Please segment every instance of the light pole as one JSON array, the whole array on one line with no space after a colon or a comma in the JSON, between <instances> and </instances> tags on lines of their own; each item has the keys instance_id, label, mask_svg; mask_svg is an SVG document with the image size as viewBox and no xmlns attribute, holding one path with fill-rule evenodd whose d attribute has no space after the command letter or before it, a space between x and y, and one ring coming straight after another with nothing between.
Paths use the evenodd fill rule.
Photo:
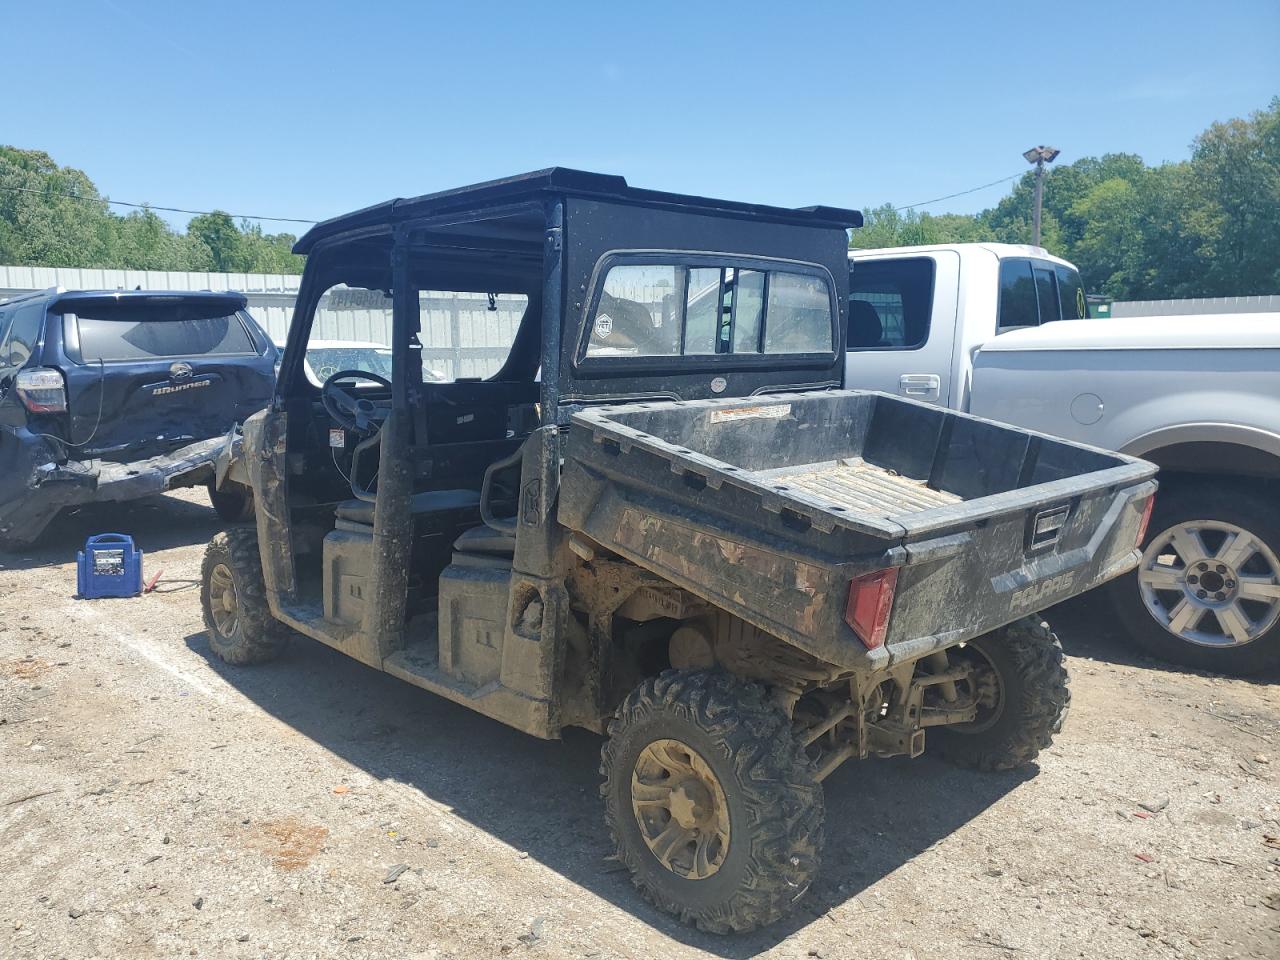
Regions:
<instances>
[{"instance_id":1,"label":"light pole","mask_svg":"<svg viewBox=\"0 0 1280 960\"><path fill-rule=\"evenodd\" d=\"M1041 216L1044 172L1045 164L1053 162L1060 152L1057 148L1040 145L1025 151L1023 155L1026 160L1036 166L1036 176L1034 198L1033 225L1033 243L1036 247L1041 245Z\"/></svg>"}]
</instances>

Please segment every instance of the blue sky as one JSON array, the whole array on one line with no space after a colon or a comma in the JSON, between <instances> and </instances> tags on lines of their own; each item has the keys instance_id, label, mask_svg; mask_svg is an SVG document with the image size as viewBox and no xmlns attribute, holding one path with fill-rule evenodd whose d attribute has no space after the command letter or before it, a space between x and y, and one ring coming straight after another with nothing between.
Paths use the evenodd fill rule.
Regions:
<instances>
[{"instance_id":1,"label":"blue sky","mask_svg":"<svg viewBox=\"0 0 1280 960\"><path fill-rule=\"evenodd\" d=\"M1039 142L1060 146L1063 162L1101 152L1135 152L1150 162L1186 158L1191 139L1211 121L1248 114L1280 92L1280 2L884 3L594 3L224 2L200 5L142 0L0 0L7 96L0 117L0 142L49 151L60 164L81 167L113 199L250 214L322 218L395 196L412 195L555 164L623 174L634 185L784 205L910 203L954 193L1025 169L1020 152ZM996 203L1008 184L924 208L934 212L973 211Z\"/></svg>"}]
</instances>

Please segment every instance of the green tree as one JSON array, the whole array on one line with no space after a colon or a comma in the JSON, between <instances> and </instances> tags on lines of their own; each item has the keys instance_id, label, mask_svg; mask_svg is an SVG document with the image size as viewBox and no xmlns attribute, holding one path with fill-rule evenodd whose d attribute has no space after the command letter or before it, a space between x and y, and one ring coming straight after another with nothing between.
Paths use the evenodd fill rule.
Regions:
<instances>
[{"instance_id":1,"label":"green tree","mask_svg":"<svg viewBox=\"0 0 1280 960\"><path fill-rule=\"evenodd\" d=\"M79 266L100 266L107 252L103 245L105 220L110 216L92 181L80 170L59 167L46 152L0 146L0 262L24 265Z\"/></svg>"},{"instance_id":2,"label":"green tree","mask_svg":"<svg viewBox=\"0 0 1280 960\"><path fill-rule=\"evenodd\" d=\"M857 249L949 243L986 241L994 238L976 217L963 214L932 215L911 210L901 211L888 204L864 210L864 226L853 232L850 246Z\"/></svg>"},{"instance_id":3,"label":"green tree","mask_svg":"<svg viewBox=\"0 0 1280 960\"><path fill-rule=\"evenodd\" d=\"M220 272L247 272L250 259L250 255L244 244L239 230L229 214L219 211L194 216L188 223L187 234L204 247L208 252L212 270Z\"/></svg>"},{"instance_id":4,"label":"green tree","mask_svg":"<svg viewBox=\"0 0 1280 960\"><path fill-rule=\"evenodd\" d=\"M290 253L295 238L288 233L266 234L261 227L246 220L237 225L228 214L217 212L193 217L185 233L174 231L166 221L147 207L122 216L114 213L88 176L80 170L59 167L47 153L0 145L0 263L26 265L198 271L301 273L303 259Z\"/></svg>"},{"instance_id":5,"label":"green tree","mask_svg":"<svg viewBox=\"0 0 1280 960\"><path fill-rule=\"evenodd\" d=\"M1262 293L1280 291L1280 96L1272 100L1268 109L1254 113L1251 117L1213 124L1195 140L1190 167L1199 188L1190 200L1187 216L1190 232L1199 239L1206 266L1205 286L1216 295Z\"/></svg>"}]
</instances>

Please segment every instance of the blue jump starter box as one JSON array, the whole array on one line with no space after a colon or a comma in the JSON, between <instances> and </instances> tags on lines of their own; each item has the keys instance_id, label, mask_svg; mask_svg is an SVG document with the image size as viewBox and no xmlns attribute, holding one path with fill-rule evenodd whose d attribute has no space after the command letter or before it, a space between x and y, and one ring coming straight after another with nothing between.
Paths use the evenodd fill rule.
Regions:
<instances>
[{"instance_id":1,"label":"blue jump starter box","mask_svg":"<svg viewBox=\"0 0 1280 960\"><path fill-rule=\"evenodd\" d=\"M88 538L83 551L77 552L77 584L79 597L86 599L139 596L142 591L142 551L135 549L133 541L128 535L107 533Z\"/></svg>"}]
</instances>

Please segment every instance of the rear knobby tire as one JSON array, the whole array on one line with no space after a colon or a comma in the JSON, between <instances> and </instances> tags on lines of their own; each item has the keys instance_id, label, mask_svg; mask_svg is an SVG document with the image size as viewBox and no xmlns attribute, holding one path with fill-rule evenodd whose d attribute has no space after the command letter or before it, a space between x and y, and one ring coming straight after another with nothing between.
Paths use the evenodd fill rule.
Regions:
<instances>
[{"instance_id":1,"label":"rear knobby tire","mask_svg":"<svg viewBox=\"0 0 1280 960\"><path fill-rule=\"evenodd\" d=\"M929 732L930 744L954 764L986 771L1010 770L1031 763L1061 729L1070 704L1069 680L1058 638L1037 615L1023 619L970 641L963 650L950 651L953 660L970 659L981 673L993 674L999 691L995 704L981 708L974 723L935 728Z\"/></svg>"},{"instance_id":2,"label":"rear knobby tire","mask_svg":"<svg viewBox=\"0 0 1280 960\"><path fill-rule=\"evenodd\" d=\"M209 497L214 510L221 519L229 523L242 523L250 521L254 515L254 499L251 487L229 480L220 490L211 483L209 487Z\"/></svg>"},{"instance_id":3,"label":"rear knobby tire","mask_svg":"<svg viewBox=\"0 0 1280 960\"><path fill-rule=\"evenodd\" d=\"M272 616L267 603L256 530L251 527L239 527L216 534L206 549L201 572L201 603L211 648L214 654L227 663L237 665L264 663L277 657L283 649L288 636L288 629ZM228 577L233 593L227 601Z\"/></svg>"},{"instance_id":4,"label":"rear knobby tire","mask_svg":"<svg viewBox=\"0 0 1280 960\"><path fill-rule=\"evenodd\" d=\"M747 932L783 917L807 890L818 870L823 838L823 792L785 714L769 699L763 687L717 671L669 670L641 684L624 701L609 726L609 738L603 747L601 769L607 823L620 861L628 867L637 888L655 906L709 933ZM693 880L664 865L646 840L632 802L633 775L643 752L654 743L674 740L693 749L717 779L727 812L728 844L719 848L720 864L712 875Z\"/></svg>"}]
</instances>

